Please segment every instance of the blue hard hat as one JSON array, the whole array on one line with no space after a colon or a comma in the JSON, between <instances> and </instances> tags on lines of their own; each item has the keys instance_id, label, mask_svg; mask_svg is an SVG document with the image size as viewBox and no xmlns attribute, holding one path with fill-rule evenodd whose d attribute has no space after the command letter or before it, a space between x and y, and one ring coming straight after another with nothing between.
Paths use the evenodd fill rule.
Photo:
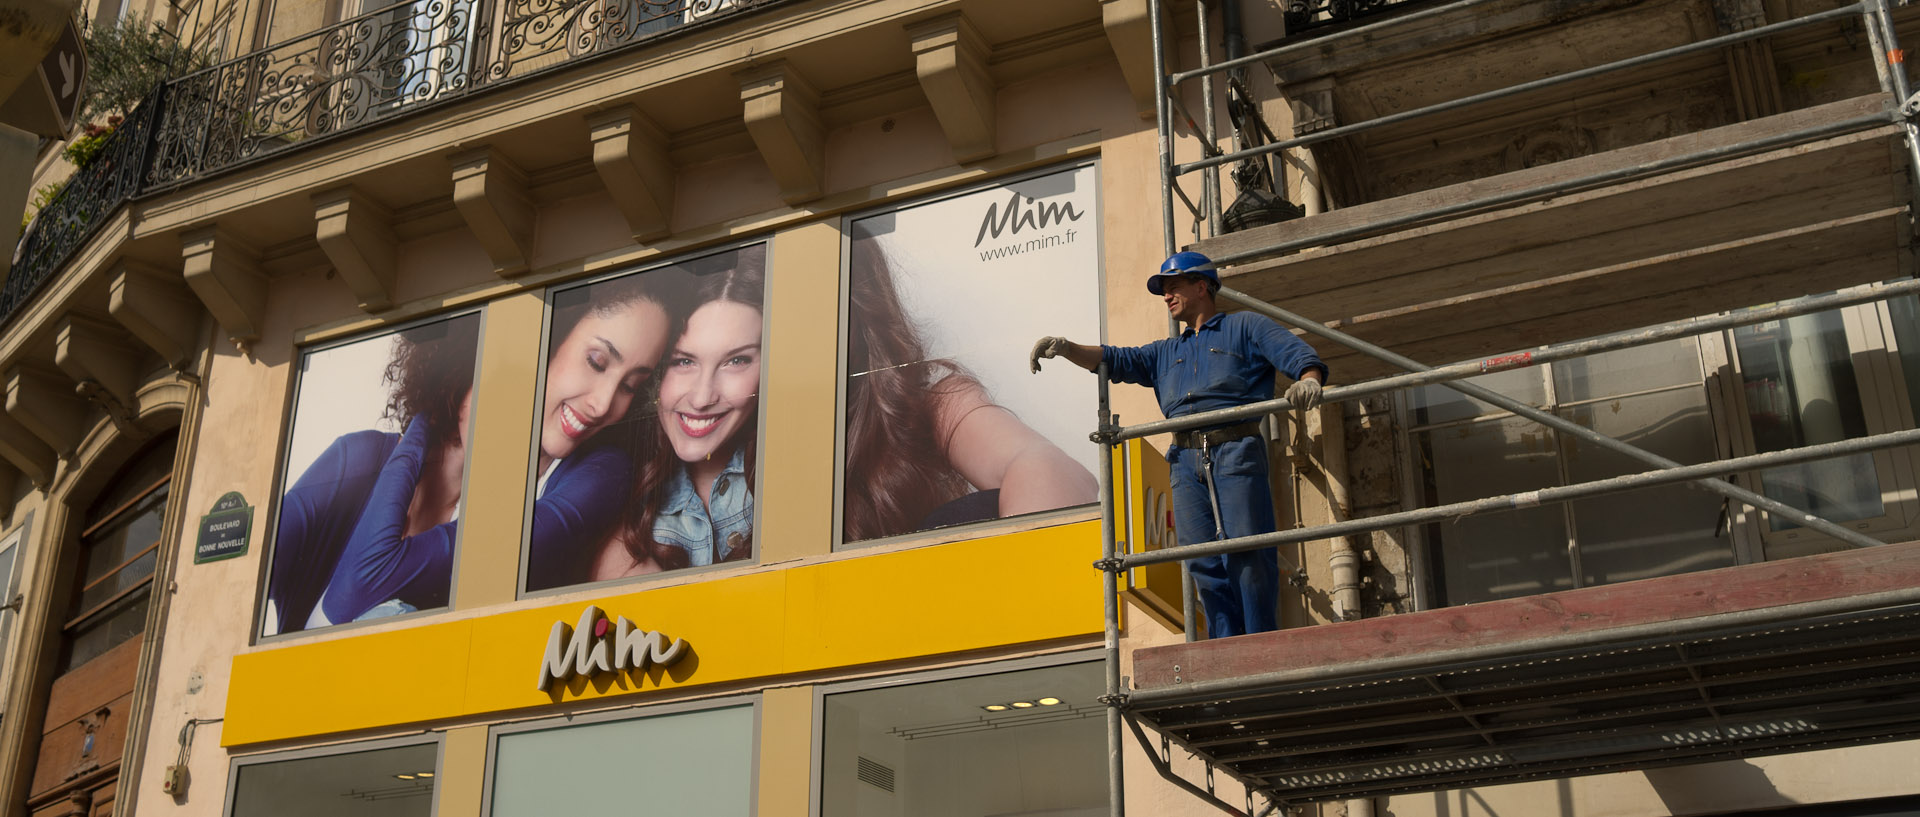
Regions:
<instances>
[{"instance_id":1,"label":"blue hard hat","mask_svg":"<svg viewBox=\"0 0 1920 817\"><path fill-rule=\"evenodd\" d=\"M1150 276L1147 286L1150 292L1156 296L1163 295L1163 282L1169 277L1191 276L1203 279L1209 282L1212 290L1216 290L1222 285L1213 261L1201 253L1190 251L1184 251L1175 254L1167 259L1156 273Z\"/></svg>"}]
</instances>

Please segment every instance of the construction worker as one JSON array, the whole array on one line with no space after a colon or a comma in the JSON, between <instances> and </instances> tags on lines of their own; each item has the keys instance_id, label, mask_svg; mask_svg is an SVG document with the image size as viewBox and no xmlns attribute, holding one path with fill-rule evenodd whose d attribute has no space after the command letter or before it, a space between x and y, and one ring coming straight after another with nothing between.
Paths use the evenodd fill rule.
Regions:
<instances>
[{"instance_id":1,"label":"construction worker","mask_svg":"<svg viewBox=\"0 0 1920 817\"><path fill-rule=\"evenodd\" d=\"M1179 336L1136 347L1088 346L1057 337L1042 337L1031 350L1031 371L1039 372L1042 358L1062 357L1090 371L1105 362L1111 380L1153 387L1164 415L1171 418L1272 399L1277 371L1295 380L1284 395L1298 411L1317 407L1328 368L1308 345L1272 320L1254 313L1220 314L1214 297L1221 283L1212 260L1197 252L1180 252L1167 259L1147 283L1148 291L1163 298L1172 318L1186 326ZM1270 532L1275 528L1265 447L1257 419L1176 433L1169 451L1176 531L1182 545ZM1198 597L1204 606L1210 638L1277 629L1278 553L1273 548L1188 559Z\"/></svg>"}]
</instances>

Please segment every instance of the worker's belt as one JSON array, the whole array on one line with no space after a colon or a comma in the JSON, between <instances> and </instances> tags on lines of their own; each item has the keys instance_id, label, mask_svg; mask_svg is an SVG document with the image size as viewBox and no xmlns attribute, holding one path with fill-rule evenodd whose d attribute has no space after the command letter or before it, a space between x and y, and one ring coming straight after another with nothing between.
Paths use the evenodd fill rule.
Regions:
<instances>
[{"instance_id":1,"label":"worker's belt","mask_svg":"<svg viewBox=\"0 0 1920 817\"><path fill-rule=\"evenodd\" d=\"M1174 432L1173 439L1174 445L1185 448L1208 448L1236 440L1260 434L1260 420L1249 420L1238 424L1210 430L1198 431L1182 431Z\"/></svg>"}]
</instances>

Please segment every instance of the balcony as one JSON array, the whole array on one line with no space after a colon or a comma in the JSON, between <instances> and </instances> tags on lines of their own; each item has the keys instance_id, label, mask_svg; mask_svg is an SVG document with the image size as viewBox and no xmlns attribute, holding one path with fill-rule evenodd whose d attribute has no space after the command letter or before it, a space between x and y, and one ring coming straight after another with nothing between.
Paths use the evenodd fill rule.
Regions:
<instances>
[{"instance_id":1,"label":"balcony","mask_svg":"<svg viewBox=\"0 0 1920 817\"><path fill-rule=\"evenodd\" d=\"M227 174L290 151L325 143L470 97L502 90L519 82L782 3L787 0L451 0L447 2L403 2L167 82L126 117L95 160L77 172L21 236L12 273L0 291L0 327L7 326L57 272L130 201Z\"/></svg>"}]
</instances>

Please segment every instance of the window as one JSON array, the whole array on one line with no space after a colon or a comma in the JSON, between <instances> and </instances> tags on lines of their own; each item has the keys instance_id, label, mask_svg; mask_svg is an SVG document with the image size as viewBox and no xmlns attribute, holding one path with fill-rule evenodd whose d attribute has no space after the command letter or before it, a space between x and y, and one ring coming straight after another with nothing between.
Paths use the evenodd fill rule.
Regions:
<instances>
[{"instance_id":1,"label":"window","mask_svg":"<svg viewBox=\"0 0 1920 817\"><path fill-rule=\"evenodd\" d=\"M496 817L546 817L558 811L571 814L657 814L747 817L752 814L757 770L756 705L736 703L700 708L658 709L637 717L630 712L598 719L579 718L497 728L491 754L487 813Z\"/></svg>"},{"instance_id":2,"label":"window","mask_svg":"<svg viewBox=\"0 0 1920 817\"><path fill-rule=\"evenodd\" d=\"M16 576L19 566L20 542L25 541L27 533L31 528L31 515L0 543L0 678L10 678L10 638L17 611L9 606L18 592L18 581ZM0 700L0 712L4 712L4 700Z\"/></svg>"},{"instance_id":3,"label":"window","mask_svg":"<svg viewBox=\"0 0 1920 817\"><path fill-rule=\"evenodd\" d=\"M1920 303L1906 297L1474 378L1475 382L1683 464L1776 451L1911 428L1920 382ZM1440 604L1462 604L1808 554L1839 547L1826 536L1703 491L1676 485L1454 520L1423 528ZM1649 470L1630 458L1589 445L1436 385L1409 395L1408 430L1418 497L1428 506L1588 481ZM1914 475L1920 466L1911 451L1891 450L1733 475L1738 484L1887 542L1912 537L1920 526Z\"/></svg>"},{"instance_id":4,"label":"window","mask_svg":"<svg viewBox=\"0 0 1920 817\"><path fill-rule=\"evenodd\" d=\"M229 817L428 817L433 813L435 785L439 766L439 742L410 738L408 744L391 741L236 759L228 793Z\"/></svg>"},{"instance_id":5,"label":"window","mask_svg":"<svg viewBox=\"0 0 1920 817\"><path fill-rule=\"evenodd\" d=\"M968 675L943 679L924 677L858 683L823 691L818 814L834 817L892 817L896 815L996 815L1043 814L1052 817L1092 817L1109 813L1104 706L1096 700L1103 693L1102 666L1098 661L1075 661Z\"/></svg>"},{"instance_id":6,"label":"window","mask_svg":"<svg viewBox=\"0 0 1920 817\"><path fill-rule=\"evenodd\" d=\"M1436 563L1445 604L1463 604L1734 564L1732 541L1722 530L1719 497L1683 486L1668 486L1468 518L1427 526L1427 541L1438 548ZM1682 463L1703 462L1714 458L1713 435L1698 341L1690 338L1474 378L1476 382L1599 432ZM1647 469L1632 459L1565 436L1549 428L1467 398L1443 386L1429 386L1412 395L1411 442L1424 472L1424 503L1435 505L1607 478Z\"/></svg>"},{"instance_id":7,"label":"window","mask_svg":"<svg viewBox=\"0 0 1920 817\"><path fill-rule=\"evenodd\" d=\"M80 666L143 632L151 581L156 564L169 493L174 439L170 436L129 469L94 505L86 516L80 537L79 582L63 628L65 640L58 671L63 673Z\"/></svg>"}]
</instances>

